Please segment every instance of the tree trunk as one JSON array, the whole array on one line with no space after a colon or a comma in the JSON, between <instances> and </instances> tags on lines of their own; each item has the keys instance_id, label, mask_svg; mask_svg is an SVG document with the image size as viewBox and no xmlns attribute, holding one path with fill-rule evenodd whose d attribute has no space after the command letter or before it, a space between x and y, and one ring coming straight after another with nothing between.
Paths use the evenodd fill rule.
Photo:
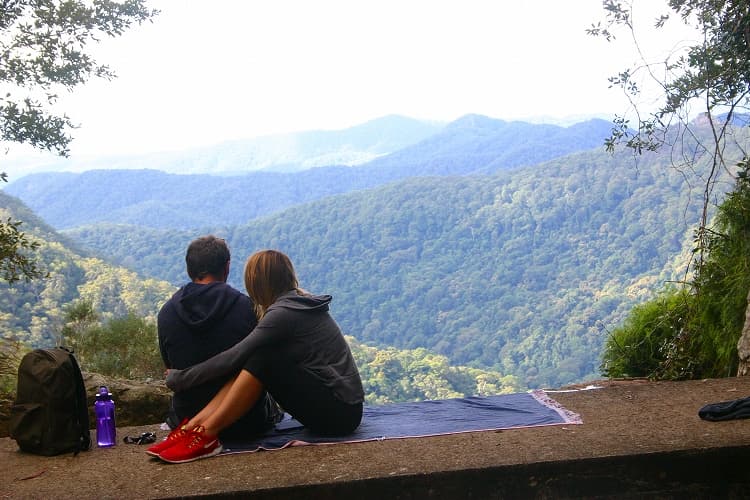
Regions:
<instances>
[{"instance_id":1,"label":"tree trunk","mask_svg":"<svg viewBox=\"0 0 750 500\"><path fill-rule=\"evenodd\" d=\"M741 335L737 345L739 361L737 376L745 376L750 375L750 291L748 294L748 306L745 313L745 319Z\"/></svg>"}]
</instances>

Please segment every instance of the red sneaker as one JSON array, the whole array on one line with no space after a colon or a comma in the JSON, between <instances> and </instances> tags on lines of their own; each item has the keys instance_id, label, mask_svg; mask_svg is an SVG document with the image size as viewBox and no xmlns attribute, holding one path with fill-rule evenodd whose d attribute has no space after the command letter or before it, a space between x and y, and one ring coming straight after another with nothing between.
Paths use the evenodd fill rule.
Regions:
<instances>
[{"instance_id":1,"label":"red sneaker","mask_svg":"<svg viewBox=\"0 0 750 500\"><path fill-rule=\"evenodd\" d=\"M181 439L187 436L188 432L186 426L189 420L188 418L185 418L176 428L172 430L166 438L162 441L153 445L146 450L146 453L155 457L159 457L160 453L176 444Z\"/></svg>"},{"instance_id":2,"label":"red sneaker","mask_svg":"<svg viewBox=\"0 0 750 500\"><path fill-rule=\"evenodd\" d=\"M214 456L224 450L217 436L209 436L201 425L188 432L186 437L177 441L176 444L163 451L158 457L167 463L183 463Z\"/></svg>"}]
</instances>

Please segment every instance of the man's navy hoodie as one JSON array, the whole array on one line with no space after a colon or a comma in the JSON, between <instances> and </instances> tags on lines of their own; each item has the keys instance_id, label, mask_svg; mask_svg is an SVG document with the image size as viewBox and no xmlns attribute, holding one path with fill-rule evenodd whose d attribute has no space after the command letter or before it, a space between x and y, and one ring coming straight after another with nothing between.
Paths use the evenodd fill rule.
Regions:
<instances>
[{"instance_id":1,"label":"man's navy hoodie","mask_svg":"<svg viewBox=\"0 0 750 500\"><path fill-rule=\"evenodd\" d=\"M248 335L257 324L252 302L249 297L223 282L216 282L208 284L197 284L191 282L182 287L167 301L159 312L157 321L160 352L167 368L183 369L199 363L231 347ZM226 382L229 377L221 377L175 393L173 400L173 408L179 418L192 416L202 409Z\"/></svg>"}]
</instances>

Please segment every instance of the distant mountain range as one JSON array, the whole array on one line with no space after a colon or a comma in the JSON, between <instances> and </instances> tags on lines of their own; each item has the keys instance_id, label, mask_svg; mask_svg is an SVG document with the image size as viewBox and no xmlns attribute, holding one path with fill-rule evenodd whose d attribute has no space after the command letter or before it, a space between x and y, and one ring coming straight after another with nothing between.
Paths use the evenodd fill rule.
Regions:
<instances>
[{"instance_id":1,"label":"distant mountain range","mask_svg":"<svg viewBox=\"0 0 750 500\"><path fill-rule=\"evenodd\" d=\"M343 130L311 131L265 136L249 139L228 141L215 145L179 151L69 159L59 158L40 160L23 159L11 162L7 168L14 179L30 173L57 171L71 171L78 172L97 169L152 169L170 173L228 175L259 171L292 172L316 167L333 165L346 166L359 165L401 149L438 132L446 124L418 120L392 114Z\"/></svg>"},{"instance_id":2,"label":"distant mountain range","mask_svg":"<svg viewBox=\"0 0 750 500\"><path fill-rule=\"evenodd\" d=\"M284 173L262 171L232 176L170 174L155 170L118 169L32 174L13 181L4 190L21 199L47 222L60 229L98 222L123 223L147 227L188 229L209 226L239 224L298 204L352 191L370 188L409 177L489 174L553 159L575 152L601 147L612 126L604 120L592 120L567 127L502 121L476 115L467 115L414 144L356 167L331 166ZM386 143L393 145L390 134L374 134L369 141L357 138L369 131L379 131L383 123L379 122L342 132L353 143L365 144ZM416 123L391 117L403 130ZM311 142L305 150L319 151ZM419 133L424 133L429 129L422 127ZM416 140L416 132L409 137Z\"/></svg>"}]
</instances>

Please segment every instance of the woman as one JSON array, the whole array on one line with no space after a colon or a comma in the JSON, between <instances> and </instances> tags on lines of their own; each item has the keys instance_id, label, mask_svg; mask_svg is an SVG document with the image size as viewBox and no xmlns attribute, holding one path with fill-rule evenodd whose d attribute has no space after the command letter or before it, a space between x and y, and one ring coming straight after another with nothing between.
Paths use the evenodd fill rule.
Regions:
<instances>
[{"instance_id":1,"label":"woman","mask_svg":"<svg viewBox=\"0 0 750 500\"><path fill-rule=\"evenodd\" d=\"M237 373L197 415L171 432L167 439L149 448L148 453L170 463L182 463L212 456L223 451L217 435L252 407L265 389L291 415L313 432L325 435L345 435L355 431L361 420L364 395L360 376L350 350L337 324L329 313L330 295L314 296L300 289L292 263L286 255L274 250L264 250L250 256L245 267L245 284L248 294L256 306L259 320L257 326L247 337L231 348L201 363L184 370L168 370L167 384L172 390L179 391L228 374Z\"/></svg>"}]
</instances>

